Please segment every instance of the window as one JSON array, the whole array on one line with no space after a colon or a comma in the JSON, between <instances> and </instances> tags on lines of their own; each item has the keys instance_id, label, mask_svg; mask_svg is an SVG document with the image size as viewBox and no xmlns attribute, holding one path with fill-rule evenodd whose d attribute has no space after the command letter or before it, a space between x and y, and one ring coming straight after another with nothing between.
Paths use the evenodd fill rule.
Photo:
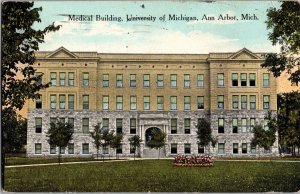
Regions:
<instances>
[{"instance_id":1,"label":"window","mask_svg":"<svg viewBox=\"0 0 300 194\"><path fill-rule=\"evenodd\" d=\"M184 86L185 88L189 88L190 86L190 75L189 74L185 74L184 77Z\"/></svg>"},{"instance_id":2,"label":"window","mask_svg":"<svg viewBox=\"0 0 300 194\"><path fill-rule=\"evenodd\" d=\"M190 110L191 97L189 96L184 96L184 110Z\"/></svg>"},{"instance_id":3,"label":"window","mask_svg":"<svg viewBox=\"0 0 300 194\"><path fill-rule=\"evenodd\" d=\"M241 109L247 109L247 96L246 95L242 95L241 98Z\"/></svg>"},{"instance_id":4,"label":"window","mask_svg":"<svg viewBox=\"0 0 300 194\"><path fill-rule=\"evenodd\" d=\"M130 154L134 154L135 152L135 147L130 144Z\"/></svg>"},{"instance_id":5,"label":"window","mask_svg":"<svg viewBox=\"0 0 300 194\"><path fill-rule=\"evenodd\" d=\"M36 109L42 109L42 95L41 95L36 99L35 104Z\"/></svg>"},{"instance_id":6,"label":"window","mask_svg":"<svg viewBox=\"0 0 300 194\"><path fill-rule=\"evenodd\" d=\"M82 146L82 154L89 154L89 144L87 143L83 143Z\"/></svg>"},{"instance_id":7,"label":"window","mask_svg":"<svg viewBox=\"0 0 300 194\"><path fill-rule=\"evenodd\" d=\"M117 118L116 121L116 132L118 133L122 133L123 124L123 120L121 118Z\"/></svg>"},{"instance_id":8,"label":"window","mask_svg":"<svg viewBox=\"0 0 300 194\"><path fill-rule=\"evenodd\" d=\"M238 143L233 143L233 154L238 154Z\"/></svg>"},{"instance_id":9,"label":"window","mask_svg":"<svg viewBox=\"0 0 300 194\"><path fill-rule=\"evenodd\" d=\"M224 86L224 74L222 73L223 74L219 73L221 74L217 74L217 86Z\"/></svg>"},{"instance_id":10,"label":"window","mask_svg":"<svg viewBox=\"0 0 300 194\"><path fill-rule=\"evenodd\" d=\"M65 147L61 147L60 150L60 154L65 154Z\"/></svg>"},{"instance_id":11,"label":"window","mask_svg":"<svg viewBox=\"0 0 300 194\"><path fill-rule=\"evenodd\" d=\"M135 118L131 118L130 121L130 134L136 134L136 119Z\"/></svg>"},{"instance_id":12,"label":"window","mask_svg":"<svg viewBox=\"0 0 300 194\"><path fill-rule=\"evenodd\" d=\"M250 131L253 132L253 129L256 123L256 119L254 118L250 118Z\"/></svg>"},{"instance_id":13,"label":"window","mask_svg":"<svg viewBox=\"0 0 300 194\"><path fill-rule=\"evenodd\" d=\"M177 132L177 119L175 118L173 119L171 119L171 134L176 134Z\"/></svg>"},{"instance_id":14,"label":"window","mask_svg":"<svg viewBox=\"0 0 300 194\"><path fill-rule=\"evenodd\" d=\"M59 75L60 82L60 86L65 86L65 78L66 80L65 73L64 72L60 72Z\"/></svg>"},{"instance_id":15,"label":"window","mask_svg":"<svg viewBox=\"0 0 300 194\"><path fill-rule=\"evenodd\" d=\"M68 154L74 154L74 143L69 143L68 146Z\"/></svg>"},{"instance_id":16,"label":"window","mask_svg":"<svg viewBox=\"0 0 300 194\"><path fill-rule=\"evenodd\" d=\"M242 126L241 130L243 133L247 132L247 119L246 118L242 118L241 122L242 120Z\"/></svg>"},{"instance_id":17,"label":"window","mask_svg":"<svg viewBox=\"0 0 300 194\"><path fill-rule=\"evenodd\" d=\"M232 86L238 86L238 74L236 73L232 73Z\"/></svg>"},{"instance_id":18,"label":"window","mask_svg":"<svg viewBox=\"0 0 300 194\"><path fill-rule=\"evenodd\" d=\"M191 152L191 144L187 143L185 144L184 145L184 153L186 154L190 154Z\"/></svg>"},{"instance_id":19,"label":"window","mask_svg":"<svg viewBox=\"0 0 300 194\"><path fill-rule=\"evenodd\" d=\"M56 86L56 73L55 72L51 72L50 75L50 81L52 86Z\"/></svg>"},{"instance_id":20,"label":"window","mask_svg":"<svg viewBox=\"0 0 300 194\"><path fill-rule=\"evenodd\" d=\"M269 109L270 107L269 106L270 100L270 96L268 95L264 95L263 98L263 109Z\"/></svg>"},{"instance_id":21,"label":"window","mask_svg":"<svg viewBox=\"0 0 300 194\"><path fill-rule=\"evenodd\" d=\"M122 154L122 145L119 145L116 149L116 154Z\"/></svg>"},{"instance_id":22,"label":"window","mask_svg":"<svg viewBox=\"0 0 300 194\"><path fill-rule=\"evenodd\" d=\"M263 87L269 87L270 85L269 81L270 77L270 74L268 73L264 73L263 76Z\"/></svg>"},{"instance_id":23,"label":"window","mask_svg":"<svg viewBox=\"0 0 300 194\"><path fill-rule=\"evenodd\" d=\"M137 108L137 97L135 96L130 96L130 109L132 110L136 110Z\"/></svg>"},{"instance_id":24,"label":"window","mask_svg":"<svg viewBox=\"0 0 300 194\"><path fill-rule=\"evenodd\" d=\"M102 96L102 109L104 110L108 110L109 108L109 96Z\"/></svg>"},{"instance_id":25,"label":"window","mask_svg":"<svg viewBox=\"0 0 300 194\"><path fill-rule=\"evenodd\" d=\"M68 109L74 109L74 95L70 95L72 94L68 95Z\"/></svg>"},{"instance_id":26,"label":"window","mask_svg":"<svg viewBox=\"0 0 300 194\"><path fill-rule=\"evenodd\" d=\"M107 146L103 145L102 148L102 153L105 154L109 154L109 150Z\"/></svg>"},{"instance_id":27,"label":"window","mask_svg":"<svg viewBox=\"0 0 300 194\"><path fill-rule=\"evenodd\" d=\"M89 118L83 118L82 121L82 131L84 134L88 134L89 132Z\"/></svg>"},{"instance_id":28,"label":"window","mask_svg":"<svg viewBox=\"0 0 300 194\"><path fill-rule=\"evenodd\" d=\"M59 95L59 109L65 109L65 106L66 102L65 104L66 98L66 96L64 95Z\"/></svg>"},{"instance_id":29,"label":"window","mask_svg":"<svg viewBox=\"0 0 300 194\"><path fill-rule=\"evenodd\" d=\"M136 87L136 74L130 74L130 87Z\"/></svg>"},{"instance_id":30,"label":"window","mask_svg":"<svg viewBox=\"0 0 300 194\"><path fill-rule=\"evenodd\" d=\"M177 154L177 144L176 143L172 143L171 146L171 154Z\"/></svg>"},{"instance_id":31,"label":"window","mask_svg":"<svg viewBox=\"0 0 300 194\"><path fill-rule=\"evenodd\" d=\"M202 74L198 74L197 77L197 87L202 87L200 88L204 87L204 75Z\"/></svg>"},{"instance_id":32,"label":"window","mask_svg":"<svg viewBox=\"0 0 300 194\"><path fill-rule=\"evenodd\" d=\"M225 154L225 144L223 143L218 143L218 154Z\"/></svg>"},{"instance_id":33,"label":"window","mask_svg":"<svg viewBox=\"0 0 300 194\"><path fill-rule=\"evenodd\" d=\"M145 96L143 97L144 105L144 110L150 110L150 97L149 96Z\"/></svg>"},{"instance_id":34,"label":"window","mask_svg":"<svg viewBox=\"0 0 300 194\"><path fill-rule=\"evenodd\" d=\"M83 109L89 109L89 95L83 95Z\"/></svg>"},{"instance_id":35,"label":"window","mask_svg":"<svg viewBox=\"0 0 300 194\"><path fill-rule=\"evenodd\" d=\"M74 72L70 72L69 74L68 72L68 85L70 86L74 86L75 84L74 79L75 81L75 76Z\"/></svg>"},{"instance_id":36,"label":"window","mask_svg":"<svg viewBox=\"0 0 300 194\"><path fill-rule=\"evenodd\" d=\"M224 96L223 95L219 95L218 97L217 95L218 105L218 109L224 109Z\"/></svg>"},{"instance_id":37,"label":"window","mask_svg":"<svg viewBox=\"0 0 300 194\"><path fill-rule=\"evenodd\" d=\"M205 146L203 146L199 144L198 145L198 154L204 154L204 150L205 152L204 147Z\"/></svg>"},{"instance_id":38,"label":"window","mask_svg":"<svg viewBox=\"0 0 300 194\"><path fill-rule=\"evenodd\" d=\"M56 154L56 146L52 145L50 145L50 154Z\"/></svg>"},{"instance_id":39,"label":"window","mask_svg":"<svg viewBox=\"0 0 300 194\"><path fill-rule=\"evenodd\" d=\"M224 119L222 118L220 119L218 119L218 133L224 133Z\"/></svg>"},{"instance_id":40,"label":"window","mask_svg":"<svg viewBox=\"0 0 300 194\"><path fill-rule=\"evenodd\" d=\"M202 96L198 96L197 99L197 109L204 109L204 97Z\"/></svg>"},{"instance_id":41,"label":"window","mask_svg":"<svg viewBox=\"0 0 300 194\"><path fill-rule=\"evenodd\" d=\"M250 86L256 86L256 77L255 73L250 73L249 76Z\"/></svg>"},{"instance_id":42,"label":"window","mask_svg":"<svg viewBox=\"0 0 300 194\"><path fill-rule=\"evenodd\" d=\"M150 87L150 75L148 74L144 74L143 77L143 87Z\"/></svg>"},{"instance_id":43,"label":"window","mask_svg":"<svg viewBox=\"0 0 300 194\"><path fill-rule=\"evenodd\" d=\"M116 77L116 87L119 88L123 87L123 75L121 74L117 74Z\"/></svg>"},{"instance_id":44,"label":"window","mask_svg":"<svg viewBox=\"0 0 300 194\"><path fill-rule=\"evenodd\" d=\"M171 74L170 77L170 87L172 88L177 87L177 75L175 74Z\"/></svg>"},{"instance_id":45,"label":"window","mask_svg":"<svg viewBox=\"0 0 300 194\"><path fill-rule=\"evenodd\" d=\"M247 74L245 73L241 73L241 86L247 86Z\"/></svg>"},{"instance_id":46,"label":"window","mask_svg":"<svg viewBox=\"0 0 300 194\"><path fill-rule=\"evenodd\" d=\"M102 77L102 86L105 87L109 87L109 74L103 74Z\"/></svg>"},{"instance_id":47,"label":"window","mask_svg":"<svg viewBox=\"0 0 300 194\"><path fill-rule=\"evenodd\" d=\"M268 126L269 120L268 119L264 119L264 129L265 131L269 130L269 124Z\"/></svg>"},{"instance_id":48,"label":"window","mask_svg":"<svg viewBox=\"0 0 300 194\"><path fill-rule=\"evenodd\" d=\"M50 117L50 125L51 123L55 124L57 121L57 119L53 117Z\"/></svg>"},{"instance_id":49,"label":"window","mask_svg":"<svg viewBox=\"0 0 300 194\"><path fill-rule=\"evenodd\" d=\"M61 123L65 123L65 118L59 118L59 120Z\"/></svg>"},{"instance_id":50,"label":"window","mask_svg":"<svg viewBox=\"0 0 300 194\"><path fill-rule=\"evenodd\" d=\"M74 130L74 118L68 118L68 122L72 127L73 132Z\"/></svg>"},{"instance_id":51,"label":"window","mask_svg":"<svg viewBox=\"0 0 300 194\"><path fill-rule=\"evenodd\" d=\"M252 145L251 148L251 152L252 154L256 154L256 146Z\"/></svg>"},{"instance_id":52,"label":"window","mask_svg":"<svg viewBox=\"0 0 300 194\"><path fill-rule=\"evenodd\" d=\"M36 118L35 119L35 129L36 133L42 133L42 118L38 117Z\"/></svg>"},{"instance_id":53,"label":"window","mask_svg":"<svg viewBox=\"0 0 300 194\"><path fill-rule=\"evenodd\" d=\"M42 77L41 77L37 79L35 83L37 86L41 85L42 83ZM35 75L37 77L42 75L42 73L40 72L36 72Z\"/></svg>"},{"instance_id":54,"label":"window","mask_svg":"<svg viewBox=\"0 0 300 194\"><path fill-rule=\"evenodd\" d=\"M190 126L191 122L190 118L185 118L184 121L184 126L185 134L190 134Z\"/></svg>"},{"instance_id":55,"label":"window","mask_svg":"<svg viewBox=\"0 0 300 194\"><path fill-rule=\"evenodd\" d=\"M89 86L89 73L85 72L84 74L83 72L83 86Z\"/></svg>"},{"instance_id":56,"label":"window","mask_svg":"<svg viewBox=\"0 0 300 194\"><path fill-rule=\"evenodd\" d=\"M233 95L232 98L232 107L235 111L236 110L238 109L238 105L239 101L238 103L239 99L239 96L237 95Z\"/></svg>"},{"instance_id":57,"label":"window","mask_svg":"<svg viewBox=\"0 0 300 194\"><path fill-rule=\"evenodd\" d=\"M250 95L250 110L255 110L256 108L256 96L254 95Z\"/></svg>"},{"instance_id":58,"label":"window","mask_svg":"<svg viewBox=\"0 0 300 194\"><path fill-rule=\"evenodd\" d=\"M170 99L170 109L173 110L177 110L177 97L175 96L171 96Z\"/></svg>"},{"instance_id":59,"label":"window","mask_svg":"<svg viewBox=\"0 0 300 194\"><path fill-rule=\"evenodd\" d=\"M247 143L242 143L242 153L245 154L247 153Z\"/></svg>"},{"instance_id":60,"label":"window","mask_svg":"<svg viewBox=\"0 0 300 194\"><path fill-rule=\"evenodd\" d=\"M35 154L41 154L42 146L42 144L40 143L35 143Z\"/></svg>"},{"instance_id":61,"label":"window","mask_svg":"<svg viewBox=\"0 0 300 194\"><path fill-rule=\"evenodd\" d=\"M108 130L109 128L109 119L107 118L103 118L102 121L103 128L104 130Z\"/></svg>"},{"instance_id":62,"label":"window","mask_svg":"<svg viewBox=\"0 0 300 194\"><path fill-rule=\"evenodd\" d=\"M50 95L50 108L52 109L56 109L56 95Z\"/></svg>"},{"instance_id":63,"label":"window","mask_svg":"<svg viewBox=\"0 0 300 194\"><path fill-rule=\"evenodd\" d=\"M158 96L157 99L157 110L163 110L164 108L164 97L162 96Z\"/></svg>"},{"instance_id":64,"label":"window","mask_svg":"<svg viewBox=\"0 0 300 194\"><path fill-rule=\"evenodd\" d=\"M117 96L116 99L116 109L118 110L122 110L123 108L123 97L121 96Z\"/></svg>"},{"instance_id":65,"label":"window","mask_svg":"<svg viewBox=\"0 0 300 194\"><path fill-rule=\"evenodd\" d=\"M238 119L237 118L233 118L232 123L232 133L238 133Z\"/></svg>"},{"instance_id":66,"label":"window","mask_svg":"<svg viewBox=\"0 0 300 194\"><path fill-rule=\"evenodd\" d=\"M163 77L164 79L163 74L158 74L157 77L157 87L163 87L164 85L163 79Z\"/></svg>"}]
</instances>

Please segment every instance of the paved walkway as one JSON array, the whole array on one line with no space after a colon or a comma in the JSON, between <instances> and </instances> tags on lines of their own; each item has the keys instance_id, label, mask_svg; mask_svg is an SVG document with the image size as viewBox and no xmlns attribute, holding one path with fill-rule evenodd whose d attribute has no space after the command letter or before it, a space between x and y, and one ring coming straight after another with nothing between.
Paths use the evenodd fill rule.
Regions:
<instances>
[{"instance_id":1,"label":"paved walkway","mask_svg":"<svg viewBox=\"0 0 300 194\"><path fill-rule=\"evenodd\" d=\"M300 163L300 160L231 160L217 159L214 161L222 161L237 162L235 161L241 162L239 161L246 162L276 162L295 163ZM59 165L59 164L59 163L46 163L44 164L35 164L17 165L5 166L5 168L16 168L27 167L50 166ZM77 164L94 163L103 163L103 161L99 159L100 160L94 161L88 161L70 162L66 162L60 163L60 166L61 165ZM128 158L130 159L109 160L105 160L104 163L111 162L119 162L132 161L135 159L131 158ZM156 159L158 158L136 158L135 160L151 160ZM172 160L175 158L162 158L159 160Z\"/></svg>"}]
</instances>

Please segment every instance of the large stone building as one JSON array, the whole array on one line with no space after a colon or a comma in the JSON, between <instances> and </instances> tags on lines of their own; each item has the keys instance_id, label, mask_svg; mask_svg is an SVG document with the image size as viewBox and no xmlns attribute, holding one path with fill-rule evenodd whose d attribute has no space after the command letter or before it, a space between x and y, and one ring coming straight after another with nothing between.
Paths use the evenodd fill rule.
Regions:
<instances>
[{"instance_id":1,"label":"large stone building","mask_svg":"<svg viewBox=\"0 0 300 194\"><path fill-rule=\"evenodd\" d=\"M141 157L153 157L157 154L145 145L151 135L150 131L154 128L167 132L166 145L162 152L162 156L170 156L178 154L188 154L209 153L220 156L254 156L259 153L272 154L278 154L278 141L268 150L258 151L257 147L252 147L250 143L253 136L252 129L255 124L260 124L267 128L267 121L265 117L269 111L276 112L277 107L276 96L276 80L266 69L262 69L260 65L263 61L263 53L253 53L245 48L235 53L183 54L111 54L92 52L71 52L62 47L52 52L37 52L35 66L37 73L44 73L42 83L51 82L51 87L41 91L41 99L29 103L28 121L27 152L28 156L49 156L57 154L58 149L49 145L47 141L46 132L55 118L59 118L74 125L74 134L73 139L69 146L61 151L65 156L88 156L97 153L89 133L99 121L102 126L125 134L120 149L101 148L101 153L113 155L117 152L125 157L133 155L128 138L136 134L140 136L143 141L139 150ZM205 118L211 123L212 133L218 140L216 147L199 147L196 133L197 129L197 123L199 118Z\"/></svg>"}]
</instances>

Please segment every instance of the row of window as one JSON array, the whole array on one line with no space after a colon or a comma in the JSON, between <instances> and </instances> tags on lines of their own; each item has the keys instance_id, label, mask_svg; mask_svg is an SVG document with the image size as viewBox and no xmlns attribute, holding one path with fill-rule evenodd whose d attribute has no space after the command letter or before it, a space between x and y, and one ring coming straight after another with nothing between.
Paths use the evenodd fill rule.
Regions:
<instances>
[{"instance_id":1,"label":"row of window","mask_svg":"<svg viewBox=\"0 0 300 194\"><path fill-rule=\"evenodd\" d=\"M232 73L231 76L232 82L232 86L256 86L256 73L240 73L240 77L238 73ZM59 84L57 84L57 72L50 72L50 80L52 87L57 85L62 86L66 86L68 82L68 87L69 86L74 86L75 74L74 72L69 72L67 73L63 72L59 72ZM164 87L164 74L156 74L156 87L160 88ZM119 88L123 88L123 74L116 74L115 87ZM89 72L82 72L82 86L89 86ZM177 88L177 74L170 74L170 88ZM102 74L102 87L109 87L110 83L109 74ZM130 74L130 79L129 86L133 88L137 87L137 74ZM191 84L191 78L190 74L184 74L184 78L183 87L190 88ZM217 73L217 86L224 86L225 84L224 77L224 73ZM270 80L270 73L263 73L263 87L269 87L270 83L269 78ZM150 87L150 74L143 74L143 87L146 88ZM197 87L204 87L204 74L197 74ZM40 84L41 80L36 83ZM40 75L39 71L36 75Z\"/></svg>"},{"instance_id":2,"label":"row of window","mask_svg":"<svg viewBox=\"0 0 300 194\"><path fill-rule=\"evenodd\" d=\"M240 153L244 154L248 154L248 145L250 145L246 143L242 143L239 148L239 143L233 143L232 146L232 154L238 154ZM65 147L61 147L60 152L60 154L74 154L74 143L69 143L67 148L67 152ZM171 143L170 152L172 154L178 154L178 144L176 143ZM89 154L89 143L82 143L82 154ZM218 154L225 154L225 143L218 143ZM35 143L35 154L41 154L42 152L42 144L40 143ZM189 143L185 143L184 146L184 154L191 154L191 144ZM58 147L52 146L50 144L50 154L56 154L58 153L57 148ZM204 154L205 152L205 148L199 144L198 145L198 154ZM107 146L102 146L102 154L109 154L109 150ZM122 154L123 152L122 143L116 150L116 154ZM256 146L251 146L251 143L250 146L250 153L252 154L256 154ZM130 145L130 154L136 153L135 152L134 148ZM270 152L270 148L266 151ZM240 152L238 151L241 150Z\"/></svg>"},{"instance_id":3,"label":"row of window","mask_svg":"<svg viewBox=\"0 0 300 194\"><path fill-rule=\"evenodd\" d=\"M250 102L250 110L256 110L256 95L249 95L251 96L244 95L238 96L240 95L232 95L232 109L235 110L239 109L239 99L241 100L240 109L244 110L248 110L248 98ZM64 95L66 94L58 94L59 104L59 109L74 109L75 96L72 94ZM56 109L57 105L57 94L50 94L50 109ZM157 96L156 100L157 104L157 110L164 110L164 96ZM270 109L270 95L263 95L263 109ZM102 96L102 110L109 110L109 96ZM116 110L123 110L123 96L116 96ZM130 96L130 110L137 110L137 96ZM143 110L150 110L150 96L143 96ZM177 110L177 96L170 96L170 110ZM184 110L191 110L191 96L184 96ZM82 95L82 105L83 109L89 109L89 95ZM224 95L217 95L217 103L218 109L224 109ZM197 96L197 106L196 104L198 110L204 109L204 96ZM40 95L40 98L36 100L36 108L41 110L42 106L42 100ZM66 99L68 106L66 108Z\"/></svg>"},{"instance_id":4,"label":"row of window","mask_svg":"<svg viewBox=\"0 0 300 194\"><path fill-rule=\"evenodd\" d=\"M241 118L240 125L238 125L238 118L233 118L232 121L232 133L237 133L242 132L240 133L252 132L253 128L256 124L256 119L254 118L250 118L250 122L248 125L248 119L246 118ZM89 134L90 127L89 124L89 118L82 118L82 133L87 134ZM177 134L178 126L178 119L174 118L172 118L170 124L170 130L171 134ZM190 134L191 132L191 119L189 118L184 118L184 133L186 134ZM130 134L136 134L137 128L137 119L135 118L130 118ZM35 129L36 133L42 133L42 118L40 117L36 117L35 120ZM120 118L116 118L116 132L119 133L123 133L123 123L124 119ZM218 121L218 133L224 133L225 124L224 119L225 118L219 118ZM102 125L103 129L110 129L109 122L109 118L103 118L102 121ZM268 131L268 120L264 119L264 129ZM68 123L70 123L74 128L74 118L68 118ZM52 123L56 122L56 118L50 118L50 123ZM66 122L65 118L60 118L61 123L62 122ZM240 126L240 131L238 130L238 126ZM247 130L249 125L249 130ZM198 122L199 124L199 119Z\"/></svg>"}]
</instances>

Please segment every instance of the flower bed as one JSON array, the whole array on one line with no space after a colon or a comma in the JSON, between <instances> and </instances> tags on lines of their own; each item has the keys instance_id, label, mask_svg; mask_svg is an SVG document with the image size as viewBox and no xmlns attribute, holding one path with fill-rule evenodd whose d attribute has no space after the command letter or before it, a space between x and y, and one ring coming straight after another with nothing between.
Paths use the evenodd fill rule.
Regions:
<instances>
[{"instance_id":1,"label":"flower bed","mask_svg":"<svg viewBox=\"0 0 300 194\"><path fill-rule=\"evenodd\" d=\"M196 155L189 156L181 155L177 155L174 159L173 164L176 166L195 166L199 167L206 166L213 166L214 160L213 156L207 155Z\"/></svg>"}]
</instances>

